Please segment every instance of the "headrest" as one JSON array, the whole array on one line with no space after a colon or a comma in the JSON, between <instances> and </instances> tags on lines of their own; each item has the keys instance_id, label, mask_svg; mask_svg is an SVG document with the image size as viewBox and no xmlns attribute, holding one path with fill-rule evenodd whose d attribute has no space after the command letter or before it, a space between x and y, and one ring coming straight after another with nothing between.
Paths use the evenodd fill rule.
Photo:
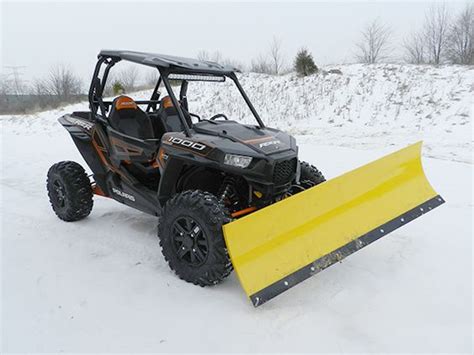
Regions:
<instances>
[{"instance_id":1,"label":"headrest","mask_svg":"<svg viewBox=\"0 0 474 355\"><path fill-rule=\"evenodd\" d=\"M137 105L133 99L127 96L119 96L115 101L115 108L116 110L127 109L136 109L138 108Z\"/></svg>"},{"instance_id":2,"label":"headrest","mask_svg":"<svg viewBox=\"0 0 474 355\"><path fill-rule=\"evenodd\" d=\"M169 96L165 96L161 101L161 104L164 109L174 107L173 103L170 97Z\"/></svg>"}]
</instances>

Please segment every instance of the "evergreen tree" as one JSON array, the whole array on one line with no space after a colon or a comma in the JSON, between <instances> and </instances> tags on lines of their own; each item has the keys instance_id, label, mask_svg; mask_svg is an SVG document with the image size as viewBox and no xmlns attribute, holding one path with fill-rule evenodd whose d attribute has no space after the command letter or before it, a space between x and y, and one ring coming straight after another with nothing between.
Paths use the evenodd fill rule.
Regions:
<instances>
[{"instance_id":1,"label":"evergreen tree","mask_svg":"<svg viewBox=\"0 0 474 355\"><path fill-rule=\"evenodd\" d=\"M117 81L116 80L113 84L112 89L114 95L120 95L125 93L125 91L124 87L121 82Z\"/></svg>"},{"instance_id":2,"label":"evergreen tree","mask_svg":"<svg viewBox=\"0 0 474 355\"><path fill-rule=\"evenodd\" d=\"M298 51L298 52L296 57L294 66L296 71L299 76L307 76L316 73L318 70L318 68L314 62L312 55L308 51L307 49L303 48Z\"/></svg>"}]
</instances>

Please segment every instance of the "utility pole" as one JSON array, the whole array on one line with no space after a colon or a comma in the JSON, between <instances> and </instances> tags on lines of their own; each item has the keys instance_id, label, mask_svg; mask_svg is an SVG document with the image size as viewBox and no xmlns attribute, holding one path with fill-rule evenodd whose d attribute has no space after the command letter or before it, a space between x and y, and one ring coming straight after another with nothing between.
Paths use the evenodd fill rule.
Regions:
<instances>
[{"instance_id":1,"label":"utility pole","mask_svg":"<svg viewBox=\"0 0 474 355\"><path fill-rule=\"evenodd\" d=\"M24 84L24 80L22 78L23 74L24 73L20 71L27 67L25 66L4 66L4 68L11 70L10 74L7 75L7 77L11 77L13 86L14 94L19 95L23 93Z\"/></svg>"}]
</instances>

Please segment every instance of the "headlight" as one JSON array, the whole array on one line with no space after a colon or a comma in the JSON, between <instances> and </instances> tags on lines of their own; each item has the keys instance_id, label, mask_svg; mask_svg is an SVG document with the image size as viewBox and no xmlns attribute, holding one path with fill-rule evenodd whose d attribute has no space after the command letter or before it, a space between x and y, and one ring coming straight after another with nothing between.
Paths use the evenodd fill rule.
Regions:
<instances>
[{"instance_id":1,"label":"headlight","mask_svg":"<svg viewBox=\"0 0 474 355\"><path fill-rule=\"evenodd\" d=\"M226 154L224 160L224 164L242 168L245 168L249 166L252 160L252 157L238 155L230 154Z\"/></svg>"}]
</instances>

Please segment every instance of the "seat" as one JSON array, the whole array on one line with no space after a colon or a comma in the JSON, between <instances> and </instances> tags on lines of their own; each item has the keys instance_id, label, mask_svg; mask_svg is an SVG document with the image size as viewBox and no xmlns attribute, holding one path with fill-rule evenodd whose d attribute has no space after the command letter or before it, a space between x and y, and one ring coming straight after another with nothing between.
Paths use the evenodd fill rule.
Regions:
<instances>
[{"instance_id":1,"label":"seat","mask_svg":"<svg viewBox=\"0 0 474 355\"><path fill-rule=\"evenodd\" d=\"M167 127L166 127L160 114L158 112L155 114L151 114L150 117L154 132L154 137L157 139L161 139L163 135L163 134L167 132Z\"/></svg>"},{"instance_id":2,"label":"seat","mask_svg":"<svg viewBox=\"0 0 474 355\"><path fill-rule=\"evenodd\" d=\"M140 139L150 139L154 138L153 126L150 119L146 113L140 109L133 99L127 96L122 95L114 99L109 117L109 122L112 128L126 135Z\"/></svg>"},{"instance_id":3,"label":"seat","mask_svg":"<svg viewBox=\"0 0 474 355\"><path fill-rule=\"evenodd\" d=\"M185 130L185 128L178 114L177 110L174 106L170 97L166 95L161 101L161 105L158 111L158 117L161 118L162 122L164 125L167 132L181 132ZM188 121L188 125L191 126L191 122Z\"/></svg>"}]
</instances>

